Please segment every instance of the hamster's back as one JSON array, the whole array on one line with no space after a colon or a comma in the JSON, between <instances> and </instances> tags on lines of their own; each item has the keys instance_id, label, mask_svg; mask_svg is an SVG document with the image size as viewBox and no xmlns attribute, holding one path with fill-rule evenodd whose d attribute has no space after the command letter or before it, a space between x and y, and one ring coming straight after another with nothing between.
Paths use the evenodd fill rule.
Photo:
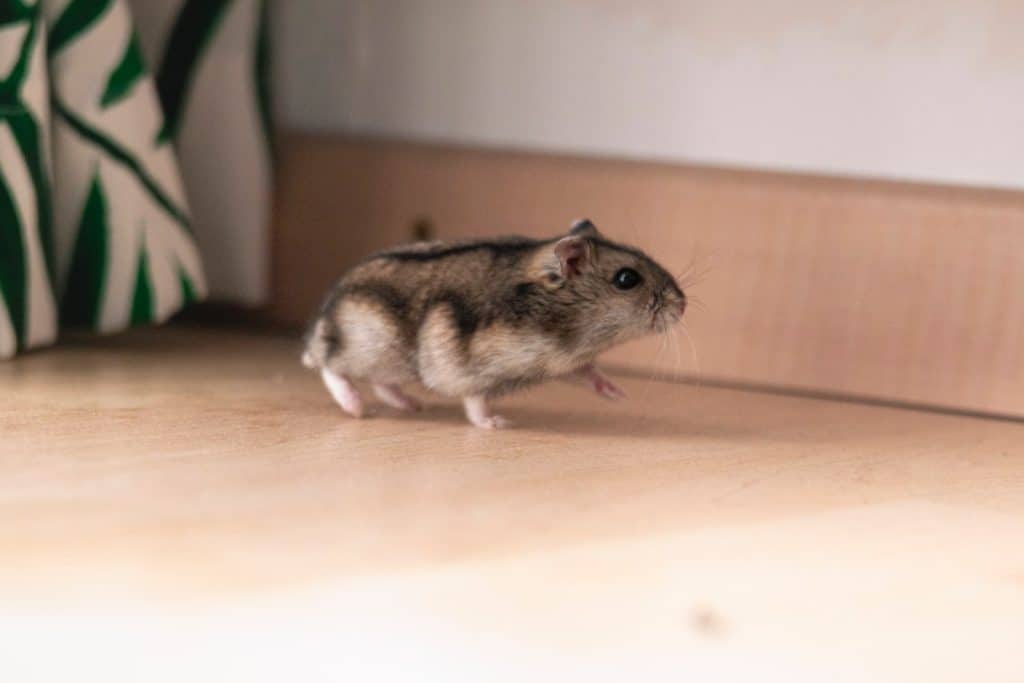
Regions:
<instances>
[{"instance_id":1,"label":"hamster's back","mask_svg":"<svg viewBox=\"0 0 1024 683\"><path fill-rule=\"evenodd\" d=\"M431 337L443 355L453 355L477 329L502 316L501 303L522 279L528 259L545 241L512 237L487 241L446 244L436 242L412 244L381 252L355 266L341 278L328 296L307 337L304 361L310 367L326 368L356 379L367 378L399 384L422 379L417 344L424 335L424 325L430 325Z\"/></svg>"}]
</instances>

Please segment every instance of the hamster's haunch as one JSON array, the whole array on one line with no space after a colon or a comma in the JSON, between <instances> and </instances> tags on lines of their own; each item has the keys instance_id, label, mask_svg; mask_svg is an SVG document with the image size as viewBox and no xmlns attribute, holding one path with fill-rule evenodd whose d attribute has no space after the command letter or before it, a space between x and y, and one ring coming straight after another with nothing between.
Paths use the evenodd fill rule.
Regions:
<instances>
[{"instance_id":1,"label":"hamster's haunch","mask_svg":"<svg viewBox=\"0 0 1024 683\"><path fill-rule=\"evenodd\" d=\"M448 244L437 242L417 243L378 253L349 270L331 290L307 335L303 363L319 371L329 392L344 410L357 418L364 414L363 401L353 382L369 382L380 401L403 410L417 410L420 405L400 390L403 384L419 383L438 394L462 399L468 420L479 427L498 428L508 423L490 411L489 398L553 378L581 379L606 398L621 398L623 392L593 365L597 355L615 345L647 334L663 332L680 319L686 307L686 297L670 274L640 250L605 239L589 220L580 220L565 236L542 240L515 237Z\"/></svg>"}]
</instances>

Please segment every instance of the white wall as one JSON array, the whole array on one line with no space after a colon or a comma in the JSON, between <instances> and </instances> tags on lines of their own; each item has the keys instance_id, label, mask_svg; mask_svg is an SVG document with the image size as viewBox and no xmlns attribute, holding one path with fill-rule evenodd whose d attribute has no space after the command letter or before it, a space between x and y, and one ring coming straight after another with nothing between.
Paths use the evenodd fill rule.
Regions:
<instances>
[{"instance_id":1,"label":"white wall","mask_svg":"<svg viewBox=\"0 0 1024 683\"><path fill-rule=\"evenodd\" d=\"M548 0L289 0L278 3L278 107L287 126L639 158L1012 187L1024 186L1024 2L1015 0Z\"/></svg>"}]
</instances>

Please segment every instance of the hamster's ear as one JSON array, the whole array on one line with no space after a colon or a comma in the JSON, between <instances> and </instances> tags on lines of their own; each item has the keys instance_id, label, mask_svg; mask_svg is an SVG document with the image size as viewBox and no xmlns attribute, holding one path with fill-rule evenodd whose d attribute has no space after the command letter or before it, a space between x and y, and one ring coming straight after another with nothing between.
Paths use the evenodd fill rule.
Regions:
<instances>
[{"instance_id":1,"label":"hamster's ear","mask_svg":"<svg viewBox=\"0 0 1024 683\"><path fill-rule=\"evenodd\" d=\"M599 233L595 225L588 218L582 218L573 223L570 230L569 235L576 235L594 237L598 237Z\"/></svg>"},{"instance_id":2,"label":"hamster's ear","mask_svg":"<svg viewBox=\"0 0 1024 683\"><path fill-rule=\"evenodd\" d=\"M580 274L590 263L592 259L592 247L588 239L579 235L571 235L558 241L554 247L554 252L559 261L563 278L570 279Z\"/></svg>"}]
</instances>

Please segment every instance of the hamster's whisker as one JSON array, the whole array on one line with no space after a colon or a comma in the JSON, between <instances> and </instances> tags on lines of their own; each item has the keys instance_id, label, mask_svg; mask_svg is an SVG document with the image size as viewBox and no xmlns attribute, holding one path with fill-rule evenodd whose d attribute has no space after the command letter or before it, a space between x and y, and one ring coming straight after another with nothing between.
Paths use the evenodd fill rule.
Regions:
<instances>
[{"instance_id":1,"label":"hamster's whisker","mask_svg":"<svg viewBox=\"0 0 1024 683\"><path fill-rule=\"evenodd\" d=\"M684 291L700 285L706 280L707 275L703 273L692 274L680 281L679 285Z\"/></svg>"},{"instance_id":2,"label":"hamster's whisker","mask_svg":"<svg viewBox=\"0 0 1024 683\"><path fill-rule=\"evenodd\" d=\"M672 357L672 332L671 328L664 328L658 335L657 352L654 357L652 378L657 379L664 379L670 375L669 363Z\"/></svg>"},{"instance_id":3,"label":"hamster's whisker","mask_svg":"<svg viewBox=\"0 0 1024 683\"><path fill-rule=\"evenodd\" d=\"M706 304L700 299L696 297L691 296L687 296L687 306L695 306L704 313L708 313L710 312Z\"/></svg>"},{"instance_id":4,"label":"hamster's whisker","mask_svg":"<svg viewBox=\"0 0 1024 683\"><path fill-rule=\"evenodd\" d=\"M697 351L696 347L690 334L688 329L685 324L681 324L679 328L685 336L690 347L696 375L696 383L699 387L702 382L702 373Z\"/></svg>"},{"instance_id":5,"label":"hamster's whisker","mask_svg":"<svg viewBox=\"0 0 1024 683\"><path fill-rule=\"evenodd\" d=\"M665 364L666 359L663 355L667 352L669 343L668 334L668 330L664 329L658 333L659 341L658 350L652 362L652 376L656 379L662 379L666 373Z\"/></svg>"},{"instance_id":6,"label":"hamster's whisker","mask_svg":"<svg viewBox=\"0 0 1024 683\"><path fill-rule=\"evenodd\" d=\"M709 267L702 270L691 272L684 276L678 279L680 287L685 290L686 289L700 284L706 280L709 275L713 272L713 268Z\"/></svg>"},{"instance_id":7,"label":"hamster's whisker","mask_svg":"<svg viewBox=\"0 0 1024 683\"><path fill-rule=\"evenodd\" d=\"M701 264L698 260L699 257L695 255L691 259L689 264L679 275L676 279L682 288L691 287L703 281L714 269L713 261L708 256L708 262Z\"/></svg>"},{"instance_id":8,"label":"hamster's whisker","mask_svg":"<svg viewBox=\"0 0 1024 683\"><path fill-rule=\"evenodd\" d=\"M685 266L674 274L675 280L680 281L689 274L693 267L694 263L694 256L691 254L690 260L688 262Z\"/></svg>"},{"instance_id":9,"label":"hamster's whisker","mask_svg":"<svg viewBox=\"0 0 1024 683\"><path fill-rule=\"evenodd\" d=\"M654 381L658 378L660 361L662 354L666 348L667 340L666 338L667 332L657 335L660 337L659 344L652 361L651 372L647 373L647 380L644 385L644 390L641 396L641 403L645 402Z\"/></svg>"},{"instance_id":10,"label":"hamster's whisker","mask_svg":"<svg viewBox=\"0 0 1024 683\"><path fill-rule=\"evenodd\" d=\"M682 359L679 341L675 332L674 331L670 333L671 344L675 355L675 366L673 370L672 377L673 381L677 381L680 375L682 368Z\"/></svg>"},{"instance_id":11,"label":"hamster's whisker","mask_svg":"<svg viewBox=\"0 0 1024 683\"><path fill-rule=\"evenodd\" d=\"M655 368L657 373L663 372L664 366L667 359L667 355L669 351L670 340L670 336L667 328L659 335L660 337L659 349L655 359Z\"/></svg>"},{"instance_id":12,"label":"hamster's whisker","mask_svg":"<svg viewBox=\"0 0 1024 683\"><path fill-rule=\"evenodd\" d=\"M694 253L692 251L690 257L687 263L679 272L677 277L679 278L684 277L693 271L697 264L697 255Z\"/></svg>"}]
</instances>

